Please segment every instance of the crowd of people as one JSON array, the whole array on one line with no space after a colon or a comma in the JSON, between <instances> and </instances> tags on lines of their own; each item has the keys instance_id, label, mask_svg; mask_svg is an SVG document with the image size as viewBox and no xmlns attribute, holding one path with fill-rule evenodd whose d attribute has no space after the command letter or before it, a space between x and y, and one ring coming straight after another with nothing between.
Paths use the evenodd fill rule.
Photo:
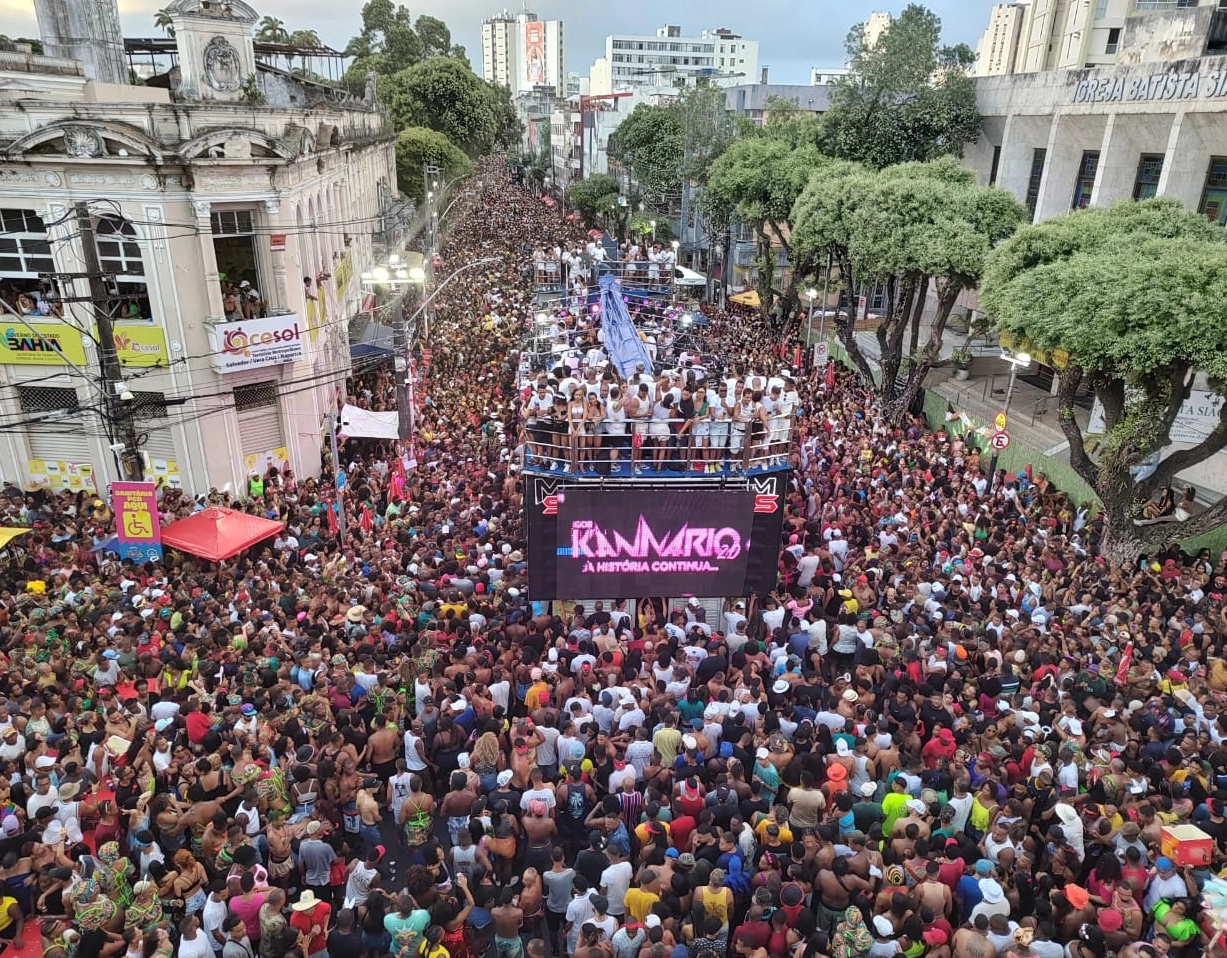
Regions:
<instances>
[{"instance_id":1,"label":"crowd of people","mask_svg":"<svg viewBox=\"0 0 1227 958\"><path fill-rule=\"evenodd\" d=\"M522 370L518 353L536 314L522 248L585 242L582 229L487 164L458 201L441 252L444 265L497 256L497 263L441 290L417 364L416 440L411 456L371 439L343 443L348 536L340 538L330 492L314 481L271 471L245 508L285 520L287 531L221 567L171 552L162 565L96 559L89 548L111 534L107 504L84 495L0 491L2 524L35 527L10 547L0 584L0 937L21 951L39 937L46 958L380 958L890 958L1192 958L1209 950L1217 928L1199 890L1227 862L1227 677L1223 558L1166 548L1125 568L1100 561L1098 517L1037 475L988 475L976 450L912 417L888 424L851 373L803 368L794 340L749 314L708 310L702 348L740 376L792 368L799 437L783 452L793 473L775 591L725 599L718 615L697 599L579 604L536 600L527 574L519 466L530 442L523 408L537 381L560 387L552 365ZM379 369L354 378L348 400L375 409L395 407L393 372ZM165 521L199 507L189 496L162 490ZM1197 832L1174 844L1165 829L1185 825Z\"/></svg>"}]
</instances>

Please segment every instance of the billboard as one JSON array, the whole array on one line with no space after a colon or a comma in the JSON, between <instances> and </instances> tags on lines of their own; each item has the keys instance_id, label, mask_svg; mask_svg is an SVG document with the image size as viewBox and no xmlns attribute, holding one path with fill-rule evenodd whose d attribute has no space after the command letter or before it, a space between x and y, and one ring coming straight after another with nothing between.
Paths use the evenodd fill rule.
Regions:
<instances>
[{"instance_id":1,"label":"billboard","mask_svg":"<svg viewBox=\"0 0 1227 958\"><path fill-rule=\"evenodd\" d=\"M565 485L553 477L527 476L529 591L533 599L582 599L614 596L633 600L647 596L736 596L752 591L768 591L775 586L783 512L783 478L766 474L740 489L605 487L600 489Z\"/></svg>"},{"instance_id":2,"label":"billboard","mask_svg":"<svg viewBox=\"0 0 1227 958\"><path fill-rule=\"evenodd\" d=\"M304 353L303 336L305 331L300 324L299 318L293 314L221 324L208 327L214 350L213 363L218 372L226 373L293 362L302 358Z\"/></svg>"},{"instance_id":3,"label":"billboard","mask_svg":"<svg viewBox=\"0 0 1227 958\"><path fill-rule=\"evenodd\" d=\"M540 21L530 21L525 24L525 70L526 82L529 87L546 84L545 24Z\"/></svg>"}]
</instances>

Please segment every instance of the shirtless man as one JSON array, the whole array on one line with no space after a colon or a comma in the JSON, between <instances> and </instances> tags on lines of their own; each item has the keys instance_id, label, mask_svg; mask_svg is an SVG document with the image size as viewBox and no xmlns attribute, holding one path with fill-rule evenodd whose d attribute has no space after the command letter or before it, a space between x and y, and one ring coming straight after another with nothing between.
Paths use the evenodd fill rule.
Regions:
<instances>
[{"instance_id":1,"label":"shirtless man","mask_svg":"<svg viewBox=\"0 0 1227 958\"><path fill-rule=\"evenodd\" d=\"M988 918L984 915L978 915L973 924L959 928L955 933L953 944L953 952L954 958L993 958L996 952L995 948L989 941L985 933L988 927Z\"/></svg>"},{"instance_id":2,"label":"shirtless man","mask_svg":"<svg viewBox=\"0 0 1227 958\"><path fill-rule=\"evenodd\" d=\"M917 909L923 906L931 909L934 913L948 918L952 909L953 899L950 887L939 880L940 866L937 861L929 861L925 868L925 877L914 886L913 894Z\"/></svg>"},{"instance_id":3,"label":"shirtless man","mask_svg":"<svg viewBox=\"0 0 1227 958\"><path fill-rule=\"evenodd\" d=\"M367 783L368 787L359 789L356 798L356 806L359 819L359 831L364 844L368 851L380 844L380 833L379 826L382 819L379 803L370 789L378 788L378 782L372 780Z\"/></svg>"},{"instance_id":4,"label":"shirtless man","mask_svg":"<svg viewBox=\"0 0 1227 958\"><path fill-rule=\"evenodd\" d=\"M499 904L490 911L495 933L494 940L497 958L524 958L525 954L523 942L520 933L524 919L524 913L518 906L515 890L511 888L503 888L499 895Z\"/></svg>"},{"instance_id":5,"label":"shirtless man","mask_svg":"<svg viewBox=\"0 0 1227 958\"><path fill-rule=\"evenodd\" d=\"M374 730L368 740L369 760L372 773L385 783L395 774L397 753L400 737L396 729L389 725L385 716L379 713L373 720Z\"/></svg>"},{"instance_id":6,"label":"shirtless man","mask_svg":"<svg viewBox=\"0 0 1227 958\"><path fill-rule=\"evenodd\" d=\"M817 890L819 899L817 911L817 922L819 928L830 933L842 918L844 913L851 903L852 895L858 892L869 892L870 883L850 872L847 860L843 858L835 858L831 863L831 868L822 870L818 873Z\"/></svg>"}]
</instances>

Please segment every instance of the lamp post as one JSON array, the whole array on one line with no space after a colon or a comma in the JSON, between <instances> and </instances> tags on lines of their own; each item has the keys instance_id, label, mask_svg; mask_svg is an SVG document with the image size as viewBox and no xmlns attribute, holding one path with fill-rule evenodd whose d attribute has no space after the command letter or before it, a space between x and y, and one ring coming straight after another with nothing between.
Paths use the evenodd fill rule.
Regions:
<instances>
[{"instance_id":1,"label":"lamp post","mask_svg":"<svg viewBox=\"0 0 1227 958\"><path fill-rule=\"evenodd\" d=\"M652 240L654 244L656 241L656 237L657 221L654 219L650 220L650 224L652 235Z\"/></svg>"},{"instance_id":2,"label":"lamp post","mask_svg":"<svg viewBox=\"0 0 1227 958\"><path fill-rule=\"evenodd\" d=\"M807 325L806 346L808 347L811 343L813 332L812 325L814 304L818 294L816 289L809 287L804 294L809 301L809 309L807 321Z\"/></svg>"},{"instance_id":3,"label":"lamp post","mask_svg":"<svg viewBox=\"0 0 1227 958\"><path fill-rule=\"evenodd\" d=\"M1005 399L1002 411L1003 416L1008 415L1019 369L1026 369L1031 364L1032 358L1028 352L1016 352L1002 347L1001 358L1010 365L1010 369ZM990 460L990 489L996 478L999 454L995 447Z\"/></svg>"},{"instance_id":4,"label":"lamp post","mask_svg":"<svg viewBox=\"0 0 1227 958\"><path fill-rule=\"evenodd\" d=\"M409 330L403 298L397 303L398 313L393 329L393 348L394 366L397 377L398 438L408 440L412 434L412 409L409 377L408 372ZM396 254L392 254L386 265L377 265L369 272L361 274L363 283L368 286L390 286L396 288L414 286L425 287L426 273L422 267L411 267Z\"/></svg>"}]
</instances>

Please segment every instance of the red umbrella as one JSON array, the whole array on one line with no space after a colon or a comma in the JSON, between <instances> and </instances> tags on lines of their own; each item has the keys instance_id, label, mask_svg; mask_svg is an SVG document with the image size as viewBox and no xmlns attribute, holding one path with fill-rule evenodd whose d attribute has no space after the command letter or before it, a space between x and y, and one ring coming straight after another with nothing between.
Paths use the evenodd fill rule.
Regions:
<instances>
[{"instance_id":1,"label":"red umbrella","mask_svg":"<svg viewBox=\"0 0 1227 958\"><path fill-rule=\"evenodd\" d=\"M162 531L163 544L212 561L220 562L274 535L284 528L284 523L217 506L213 506L164 527Z\"/></svg>"}]
</instances>

